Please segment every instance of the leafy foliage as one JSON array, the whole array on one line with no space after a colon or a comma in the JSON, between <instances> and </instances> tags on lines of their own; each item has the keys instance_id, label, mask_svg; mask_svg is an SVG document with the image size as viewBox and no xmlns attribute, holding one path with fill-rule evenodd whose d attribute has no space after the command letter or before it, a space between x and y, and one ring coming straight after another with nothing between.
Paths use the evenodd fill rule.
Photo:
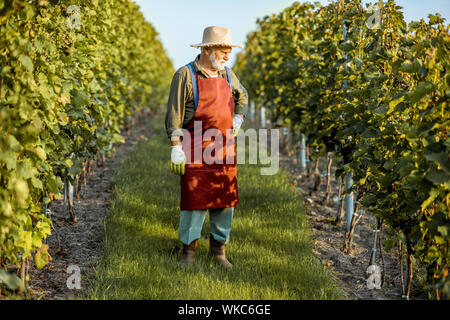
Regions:
<instances>
[{"instance_id":1,"label":"leafy foliage","mask_svg":"<svg viewBox=\"0 0 450 320\"><path fill-rule=\"evenodd\" d=\"M450 199L449 80L449 56L450 44L449 29L439 15L430 15L428 23L423 20L406 24L399 7L391 0L378 3L381 18L380 27L371 29L366 22L374 13L362 5L360 0L335 2L326 6L295 3L277 15L267 16L258 21L258 30L248 35L246 50L239 55L234 69L252 96L261 104L270 107L273 120L281 120L298 132L308 133L309 144L320 151L312 155L313 159L328 152L334 152L339 160L337 177L352 171L355 183L350 191L359 190L358 199L370 212L383 219L394 232L391 238L403 241L409 253L428 268L430 289L438 289L450 297L449 258ZM345 41L343 36L344 26L346 30Z\"/></svg>"},{"instance_id":2,"label":"leafy foliage","mask_svg":"<svg viewBox=\"0 0 450 320\"><path fill-rule=\"evenodd\" d=\"M126 0L70 0L54 1L38 0L26 1L20 0L6 1L0 0L0 270L7 262L19 265L21 261L35 253L34 262L41 269L51 258L43 241L51 232L50 227L51 221L43 214L42 205L59 198L66 172L73 176L81 172L81 162L105 151L111 142L115 143L122 140L119 128L124 125L128 115L140 108L160 105L167 94L173 67L158 38L158 34L152 26L145 21L136 4ZM68 10L72 4L79 7L79 27L74 27L75 11Z\"/></svg>"}]
</instances>

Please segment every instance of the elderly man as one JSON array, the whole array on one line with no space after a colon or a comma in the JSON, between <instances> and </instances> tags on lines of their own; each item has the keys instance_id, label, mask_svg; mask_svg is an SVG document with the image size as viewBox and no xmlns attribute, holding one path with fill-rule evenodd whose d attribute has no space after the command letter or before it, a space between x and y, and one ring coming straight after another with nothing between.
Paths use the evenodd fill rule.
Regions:
<instances>
[{"instance_id":1,"label":"elderly man","mask_svg":"<svg viewBox=\"0 0 450 320\"><path fill-rule=\"evenodd\" d=\"M224 66L233 47L243 47L232 44L230 28L211 26L204 30L202 43L190 46L201 48L201 53L189 64L178 69L172 79L166 114L166 129L172 145L170 168L173 172L181 176L181 187L180 216L178 234L183 246L181 261L182 266L189 266L193 263L206 212L210 213L210 253L219 264L229 269L233 265L226 259L225 246L229 240L235 206L239 204L237 187L235 137L244 119L248 102L247 91L240 83L233 71ZM201 152L201 160L195 161L195 155ZM207 137L206 131L214 133L212 139ZM208 153L213 157L212 163L205 157ZM190 159L194 155L194 160Z\"/></svg>"}]
</instances>

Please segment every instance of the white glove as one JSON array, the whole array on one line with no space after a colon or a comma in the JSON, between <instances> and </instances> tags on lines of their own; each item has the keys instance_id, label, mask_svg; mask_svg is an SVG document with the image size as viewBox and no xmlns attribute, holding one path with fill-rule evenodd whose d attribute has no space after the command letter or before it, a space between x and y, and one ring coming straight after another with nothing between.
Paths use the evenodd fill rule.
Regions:
<instances>
[{"instance_id":1,"label":"white glove","mask_svg":"<svg viewBox=\"0 0 450 320\"><path fill-rule=\"evenodd\" d=\"M174 146L171 146L171 159L172 163L176 164L180 164L185 161L186 158L185 155L184 151L182 149L182 144L180 143Z\"/></svg>"},{"instance_id":2,"label":"white glove","mask_svg":"<svg viewBox=\"0 0 450 320\"><path fill-rule=\"evenodd\" d=\"M237 114L235 114L233 118L233 130L234 136L236 136L244 120L245 119L241 116Z\"/></svg>"}]
</instances>

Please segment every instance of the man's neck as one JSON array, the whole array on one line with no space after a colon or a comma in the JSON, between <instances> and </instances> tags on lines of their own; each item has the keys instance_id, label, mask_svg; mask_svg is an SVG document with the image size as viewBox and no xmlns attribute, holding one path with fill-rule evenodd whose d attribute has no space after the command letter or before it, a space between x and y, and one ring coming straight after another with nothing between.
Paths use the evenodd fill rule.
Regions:
<instances>
[{"instance_id":1,"label":"man's neck","mask_svg":"<svg viewBox=\"0 0 450 320\"><path fill-rule=\"evenodd\" d=\"M218 71L212 67L212 65L207 56L205 56L202 54L200 54L199 63L199 64L206 73L213 76L216 75L218 75Z\"/></svg>"}]
</instances>

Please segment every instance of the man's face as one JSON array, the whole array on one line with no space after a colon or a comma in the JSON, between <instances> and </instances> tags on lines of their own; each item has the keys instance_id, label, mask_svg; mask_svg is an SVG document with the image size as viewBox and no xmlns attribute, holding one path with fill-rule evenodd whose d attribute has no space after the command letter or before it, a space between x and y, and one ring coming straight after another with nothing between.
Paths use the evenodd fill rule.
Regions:
<instances>
[{"instance_id":1,"label":"man's face","mask_svg":"<svg viewBox=\"0 0 450 320\"><path fill-rule=\"evenodd\" d=\"M215 47L214 49L213 47L209 56L213 68L219 71L224 69L225 65L229 58L229 54L230 54L232 49L229 47Z\"/></svg>"}]
</instances>

